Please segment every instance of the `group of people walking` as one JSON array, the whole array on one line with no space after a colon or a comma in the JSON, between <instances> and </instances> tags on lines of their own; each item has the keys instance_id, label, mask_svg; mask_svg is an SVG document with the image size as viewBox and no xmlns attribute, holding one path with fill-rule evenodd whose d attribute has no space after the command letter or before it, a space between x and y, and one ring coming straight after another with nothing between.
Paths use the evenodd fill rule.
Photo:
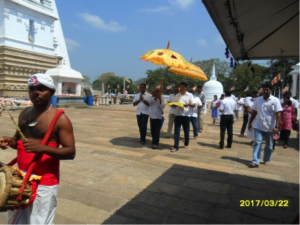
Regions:
<instances>
[{"instance_id":1,"label":"group of people walking","mask_svg":"<svg viewBox=\"0 0 300 225\"><path fill-rule=\"evenodd\" d=\"M174 87L174 93L169 96L169 103L174 102L182 104L183 108L177 105L171 105L169 112L169 116L168 129L165 138L172 138L172 131L174 128L174 145L171 152L175 152L179 150L179 140L181 128L182 126L184 133L184 148L187 148L189 144L189 139L190 123L192 124L193 130L193 135L194 139L197 139L199 133L203 133L203 119L206 101L201 85L197 87L197 91L194 95L194 90L191 88L187 91L187 83L181 81L179 87ZM132 105L137 107L137 118L140 134L140 142L145 145L146 139L148 118L150 115L150 121L152 140L152 148L157 150L158 146L163 115L163 110L165 106L164 100L162 98L160 90L156 88L151 95L146 92L146 84L143 83L139 85L140 93L136 95Z\"/></svg>"},{"instance_id":2,"label":"group of people walking","mask_svg":"<svg viewBox=\"0 0 300 225\"><path fill-rule=\"evenodd\" d=\"M274 134L273 149L274 151L275 149L275 144L278 138L284 142L284 144L283 148L287 148L288 146L290 133L291 133L293 123L296 124L296 119L297 109L299 105L298 101L291 97L290 93L288 92L283 95L283 100L281 104L282 109L281 114L281 120L279 124L278 131L278 132ZM243 124L241 130L240 137L244 137L244 133L247 127L253 112L253 108L255 100L259 97L263 96L263 94L259 95L257 91L253 91L252 94L248 94L246 98L245 97L244 112L244 117ZM247 131L247 138L251 140L250 144L253 145L254 141L254 132L252 129L251 131Z\"/></svg>"},{"instance_id":3,"label":"group of people walking","mask_svg":"<svg viewBox=\"0 0 300 225\"><path fill-rule=\"evenodd\" d=\"M287 93L285 94L282 102L271 94L273 88L271 84L267 83L262 85L263 92L260 96L257 91L253 91L252 94L248 94L244 100L239 95L237 99L231 94L231 91L227 91L218 98L216 94L211 104L210 109L214 125L217 119L220 120L220 141L216 149L231 148L233 140L233 127L234 121L239 119L241 112L243 112L243 124L241 130L240 137L244 137L244 134L247 128L247 138L251 140L250 144L253 145L253 159L249 166L257 168L260 164L260 158L263 140L266 140L263 161L266 166L270 163L272 152L274 151L277 134L284 142L284 148L288 147L289 138L292 128L292 122L295 121L297 110L299 103ZM184 148L189 147L190 124L192 124L193 130L193 136L196 140L199 133L203 133L203 118L206 105L206 98L201 86L198 86L195 94L193 88L187 89L187 84L181 81L179 88L174 86L174 93L169 96L168 102L174 102L183 104L183 107L176 105L171 105L169 112L169 118L168 127L165 138L171 138L174 126L174 144L171 152L175 152L179 150L179 142L181 127L183 128L184 134ZM145 92L146 84L140 84L140 94L136 95L133 105L137 107L137 117L140 134L140 140L144 145L146 142L147 123L149 115L151 123L152 145L154 149L158 148L160 132L162 124L162 116L165 105L164 101L161 96L159 89L155 89L152 96ZM227 145L224 147L224 139L227 130Z\"/></svg>"},{"instance_id":4,"label":"group of people walking","mask_svg":"<svg viewBox=\"0 0 300 225\"><path fill-rule=\"evenodd\" d=\"M224 143L225 130L227 130L228 135L226 148L231 148L232 142L232 135L233 137L232 129L234 121L234 114L236 115L236 119L238 119L239 111L244 107L244 112L243 125L242 125L240 137L244 137L245 130L247 129L247 138L251 140L250 144L253 145L253 159L249 166L252 167L258 167L260 164L260 159L263 140L267 141L265 142L263 161L266 166L270 163L272 153L275 149L275 145L279 132L280 134L280 139L282 139L284 143L283 148L287 148L292 127L293 121L296 126L296 116L299 103L286 92L283 96L283 101L281 104L279 99L271 95L273 87L270 83L266 83L262 86L263 92L260 96L257 91L254 91L243 100L239 97L235 101L231 98L231 94L229 91L225 91L225 99L223 100L217 101L216 97L212 104L212 110L218 109L222 114L220 117L220 144L215 148L223 149ZM214 120L215 113L212 112L212 116Z\"/></svg>"}]
</instances>

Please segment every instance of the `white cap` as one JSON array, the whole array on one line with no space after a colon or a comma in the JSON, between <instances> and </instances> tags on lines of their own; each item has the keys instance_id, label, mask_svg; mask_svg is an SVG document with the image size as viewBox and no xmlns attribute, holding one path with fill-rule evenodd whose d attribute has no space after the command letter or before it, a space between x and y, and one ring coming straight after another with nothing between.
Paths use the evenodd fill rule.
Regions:
<instances>
[{"instance_id":1,"label":"white cap","mask_svg":"<svg viewBox=\"0 0 300 225\"><path fill-rule=\"evenodd\" d=\"M45 86L49 88L54 90L56 89L53 81L52 77L46 74L38 73L31 76L28 81L28 86L35 86L40 85L40 84Z\"/></svg>"}]
</instances>

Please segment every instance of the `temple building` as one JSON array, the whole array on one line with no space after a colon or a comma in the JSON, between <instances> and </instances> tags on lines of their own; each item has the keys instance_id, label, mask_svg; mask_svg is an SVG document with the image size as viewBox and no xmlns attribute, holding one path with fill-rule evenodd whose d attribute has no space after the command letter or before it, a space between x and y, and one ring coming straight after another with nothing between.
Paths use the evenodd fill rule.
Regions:
<instances>
[{"instance_id":1,"label":"temple building","mask_svg":"<svg viewBox=\"0 0 300 225\"><path fill-rule=\"evenodd\" d=\"M218 80L217 82L217 78L215 74L215 65L213 65L212 72L212 77L211 75L210 80L205 83L203 87L203 91L206 96L206 100L208 101L212 101L214 99L214 95L217 95L218 97L219 98L223 92L223 86Z\"/></svg>"},{"instance_id":2,"label":"temple building","mask_svg":"<svg viewBox=\"0 0 300 225\"><path fill-rule=\"evenodd\" d=\"M66 77L66 83L63 78L57 79L56 86L58 90L59 82L67 84L71 83L69 90L73 95L81 95L81 81L83 78L80 73L71 69L69 58L63 33L56 5L54 0L2 0L0 3L0 14L3 14L0 18L0 96L28 96L27 89L27 83L28 79L32 74L39 73L45 73L49 69L64 67L64 72L71 74L63 74L62 77ZM77 76L72 80L72 73Z\"/></svg>"}]
</instances>

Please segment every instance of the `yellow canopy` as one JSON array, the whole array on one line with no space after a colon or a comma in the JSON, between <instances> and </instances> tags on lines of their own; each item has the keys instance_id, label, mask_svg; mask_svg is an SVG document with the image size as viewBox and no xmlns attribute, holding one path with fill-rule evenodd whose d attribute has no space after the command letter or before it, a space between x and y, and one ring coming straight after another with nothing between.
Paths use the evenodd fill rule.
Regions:
<instances>
[{"instance_id":1,"label":"yellow canopy","mask_svg":"<svg viewBox=\"0 0 300 225\"><path fill-rule=\"evenodd\" d=\"M184 58L184 57L179 54L175 52L170 50L169 47L170 42L168 42L168 45L166 49L158 49L152 50L147 53L141 57L140 56L140 60L143 59L146 61L149 61L156 65L163 65L168 67L172 67L172 66L177 68L188 69L189 67L187 62Z\"/></svg>"},{"instance_id":2,"label":"yellow canopy","mask_svg":"<svg viewBox=\"0 0 300 225\"><path fill-rule=\"evenodd\" d=\"M208 79L202 70L198 67L202 72L202 73L194 71L194 70L187 69L183 69L174 67L172 67L168 70L171 72L175 73L179 75L186 76L193 79L197 79L204 80L204 81L208 80Z\"/></svg>"}]
</instances>

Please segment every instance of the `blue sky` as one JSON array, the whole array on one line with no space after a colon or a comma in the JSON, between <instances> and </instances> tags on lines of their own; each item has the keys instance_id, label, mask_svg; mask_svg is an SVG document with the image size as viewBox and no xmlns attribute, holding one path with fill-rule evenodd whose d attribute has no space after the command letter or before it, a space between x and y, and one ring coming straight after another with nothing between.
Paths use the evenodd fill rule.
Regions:
<instances>
[{"instance_id":1,"label":"blue sky","mask_svg":"<svg viewBox=\"0 0 300 225\"><path fill-rule=\"evenodd\" d=\"M113 72L119 76L125 76L134 80L145 76L146 70L158 68L158 66L138 59L144 54L153 49L165 49L169 40L170 42L170 49L179 53L185 57L188 62L192 56L194 61L215 58L220 58L225 61L224 53L226 46L214 24L208 14L201 0L56 0L71 63L72 68L79 71L84 75L88 75L93 80L99 75L106 72Z\"/></svg>"}]
</instances>

